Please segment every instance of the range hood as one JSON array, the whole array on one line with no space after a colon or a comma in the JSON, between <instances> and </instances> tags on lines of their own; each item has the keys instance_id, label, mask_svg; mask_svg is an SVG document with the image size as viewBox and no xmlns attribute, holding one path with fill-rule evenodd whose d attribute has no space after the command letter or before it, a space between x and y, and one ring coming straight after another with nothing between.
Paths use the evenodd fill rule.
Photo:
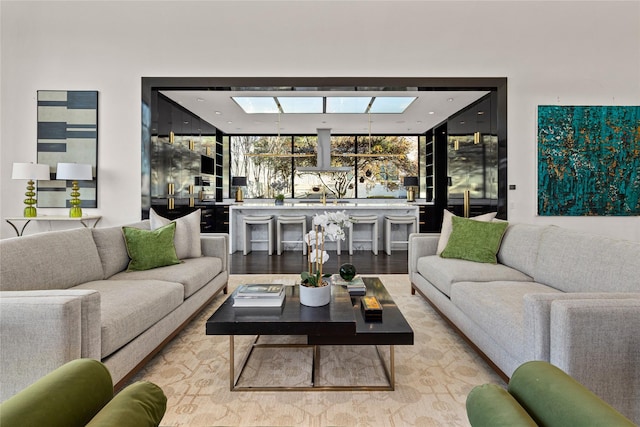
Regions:
<instances>
[{"instance_id":1,"label":"range hood","mask_svg":"<svg viewBox=\"0 0 640 427\"><path fill-rule=\"evenodd\" d=\"M296 168L296 171L301 172L348 172L353 169L350 167L330 167L331 153L331 146L330 141L331 133L331 129L325 128L317 128L317 167L304 167Z\"/></svg>"}]
</instances>

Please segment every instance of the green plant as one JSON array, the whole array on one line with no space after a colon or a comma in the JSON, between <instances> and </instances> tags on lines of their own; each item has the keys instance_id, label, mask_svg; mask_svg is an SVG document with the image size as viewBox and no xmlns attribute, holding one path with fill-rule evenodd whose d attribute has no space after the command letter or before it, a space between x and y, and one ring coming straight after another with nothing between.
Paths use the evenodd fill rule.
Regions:
<instances>
[{"instance_id":1,"label":"green plant","mask_svg":"<svg viewBox=\"0 0 640 427\"><path fill-rule=\"evenodd\" d=\"M285 197L283 194L277 194L275 197L275 199L280 201L284 201Z\"/></svg>"}]
</instances>

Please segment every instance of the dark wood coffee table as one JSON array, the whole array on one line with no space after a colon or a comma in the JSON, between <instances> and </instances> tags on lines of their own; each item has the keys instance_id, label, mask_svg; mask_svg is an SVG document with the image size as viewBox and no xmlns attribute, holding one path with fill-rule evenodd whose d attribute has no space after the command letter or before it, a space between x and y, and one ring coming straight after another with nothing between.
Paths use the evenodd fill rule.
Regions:
<instances>
[{"instance_id":1,"label":"dark wood coffee table","mask_svg":"<svg viewBox=\"0 0 640 427\"><path fill-rule=\"evenodd\" d=\"M233 293L227 299L206 322L206 335L230 335L230 387L231 391L350 390L394 390L395 382L394 345L413 345L414 332L379 279L375 277L363 278L367 288L366 295L375 295L383 306L383 316L382 321L369 322L364 319L360 305L360 296L351 296L343 286L332 286L331 303L322 307L309 307L299 304L298 286L287 286L286 299L282 307L276 308L233 308ZM238 386L238 381L254 348L267 347L312 347L313 355L311 387L261 386L257 387L245 386ZM318 385L316 375L319 366L320 350L321 345L375 345L382 362L387 380L387 385L355 386ZM257 336L247 354L237 377L235 373L235 346L234 339L235 335L253 335ZM306 344L257 344L259 335L297 335L306 336ZM388 367L378 346L389 346L389 360Z\"/></svg>"}]
</instances>

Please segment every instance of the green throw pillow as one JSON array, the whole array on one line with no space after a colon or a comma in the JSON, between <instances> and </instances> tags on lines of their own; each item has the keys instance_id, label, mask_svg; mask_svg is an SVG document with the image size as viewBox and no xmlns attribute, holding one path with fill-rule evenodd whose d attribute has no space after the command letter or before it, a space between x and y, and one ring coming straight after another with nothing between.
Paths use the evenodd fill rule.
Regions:
<instances>
[{"instance_id":1,"label":"green throw pillow","mask_svg":"<svg viewBox=\"0 0 640 427\"><path fill-rule=\"evenodd\" d=\"M484 222L458 217L452 217L452 223L453 229L446 247L440 256L444 258L455 258L478 262L496 264L497 260L496 256L501 244L502 238L508 226L508 222L504 221L496 222Z\"/></svg>"},{"instance_id":2,"label":"green throw pillow","mask_svg":"<svg viewBox=\"0 0 640 427\"><path fill-rule=\"evenodd\" d=\"M181 262L177 257L174 242L174 238L176 223L172 221L170 224L153 230L145 230L132 227L122 227L128 253L130 260L127 271L140 271L165 266L177 264Z\"/></svg>"}]
</instances>

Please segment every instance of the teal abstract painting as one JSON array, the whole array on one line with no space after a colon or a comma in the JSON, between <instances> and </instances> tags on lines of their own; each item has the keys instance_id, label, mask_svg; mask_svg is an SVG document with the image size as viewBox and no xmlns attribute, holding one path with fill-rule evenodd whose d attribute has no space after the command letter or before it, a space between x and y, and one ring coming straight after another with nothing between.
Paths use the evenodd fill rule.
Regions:
<instances>
[{"instance_id":1,"label":"teal abstract painting","mask_svg":"<svg viewBox=\"0 0 640 427\"><path fill-rule=\"evenodd\" d=\"M542 216L629 216L640 215L640 106L538 106L538 214Z\"/></svg>"}]
</instances>

